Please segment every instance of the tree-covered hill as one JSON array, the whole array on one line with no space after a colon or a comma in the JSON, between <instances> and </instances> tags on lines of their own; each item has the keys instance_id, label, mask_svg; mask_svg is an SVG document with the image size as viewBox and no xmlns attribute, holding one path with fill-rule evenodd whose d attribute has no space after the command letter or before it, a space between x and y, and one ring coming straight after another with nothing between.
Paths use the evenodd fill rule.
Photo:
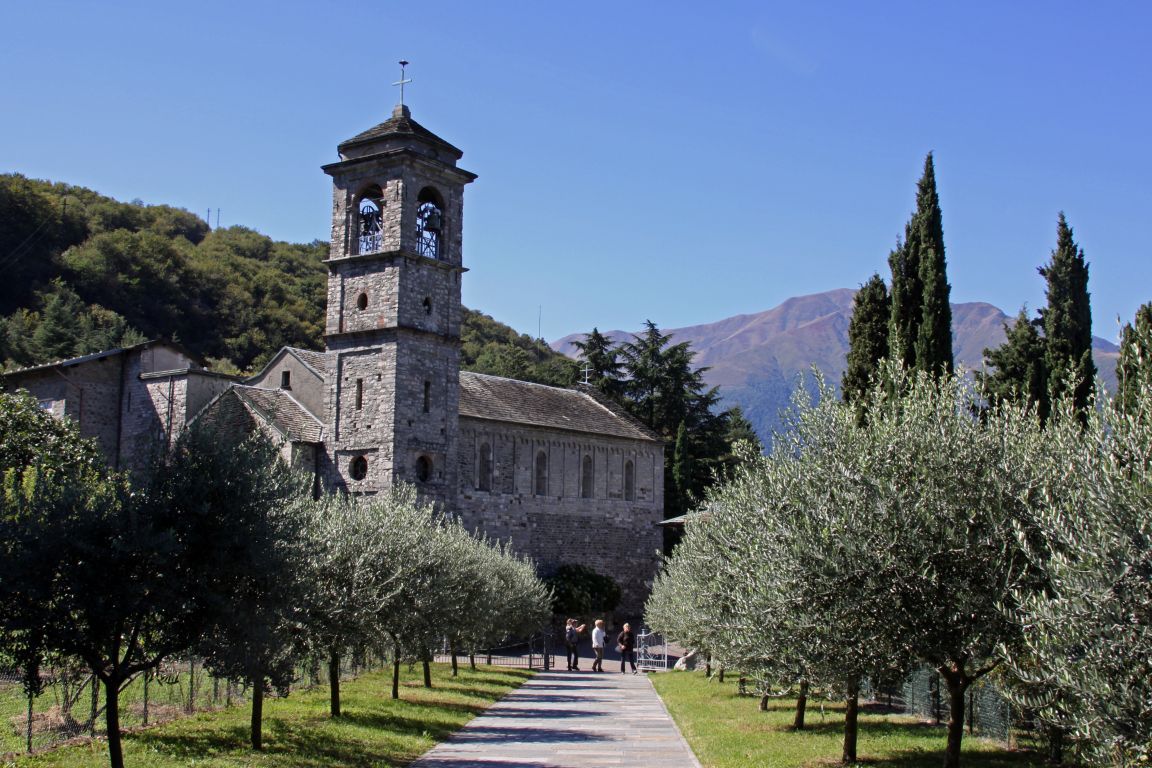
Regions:
<instances>
[{"instance_id":1,"label":"tree-covered hill","mask_svg":"<svg viewBox=\"0 0 1152 768\"><path fill-rule=\"evenodd\" d=\"M214 370L249 371L259 368L278 348L289 345L321 350L326 289L326 243L295 244L277 241L244 226L212 230L200 216L170 206L120 202L86 188L0 174L0 264L9 278L0 282L0 358L6 368L22 367L76 356L156 337L172 338L211 361ZM562 385L575 380L575 365L540 342L516 332L481 313L465 310L461 364L471 370Z\"/></svg>"}]
</instances>

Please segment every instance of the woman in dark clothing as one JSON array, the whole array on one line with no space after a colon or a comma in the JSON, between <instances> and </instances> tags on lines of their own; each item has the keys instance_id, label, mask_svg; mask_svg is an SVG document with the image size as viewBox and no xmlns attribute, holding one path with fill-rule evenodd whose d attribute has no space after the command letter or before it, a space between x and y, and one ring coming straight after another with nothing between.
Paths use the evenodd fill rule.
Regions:
<instances>
[{"instance_id":1,"label":"woman in dark clothing","mask_svg":"<svg viewBox=\"0 0 1152 768\"><path fill-rule=\"evenodd\" d=\"M630 662L633 674L638 674L635 657L635 636L631 629L630 624L626 623L623 626L623 631L618 635L617 640L618 649L621 655L621 674L625 673L625 663Z\"/></svg>"}]
</instances>

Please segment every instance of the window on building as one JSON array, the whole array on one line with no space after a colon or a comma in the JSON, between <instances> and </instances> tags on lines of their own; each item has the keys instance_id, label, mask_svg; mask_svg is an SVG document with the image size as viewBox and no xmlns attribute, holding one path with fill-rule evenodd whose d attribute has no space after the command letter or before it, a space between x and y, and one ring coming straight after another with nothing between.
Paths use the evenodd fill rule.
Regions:
<instances>
[{"instance_id":1,"label":"window on building","mask_svg":"<svg viewBox=\"0 0 1152 768\"><path fill-rule=\"evenodd\" d=\"M355 410L361 410L363 406L363 379L356 379L355 390Z\"/></svg>"},{"instance_id":2,"label":"window on building","mask_svg":"<svg viewBox=\"0 0 1152 768\"><path fill-rule=\"evenodd\" d=\"M548 457L546 452L541 450L537 453L535 461L534 486L534 495L540 496L544 496L548 494Z\"/></svg>"},{"instance_id":3,"label":"window on building","mask_svg":"<svg viewBox=\"0 0 1152 768\"><path fill-rule=\"evenodd\" d=\"M428 457L423 455L417 458L415 467L416 471L416 477L419 482L428 482L432 475L432 462Z\"/></svg>"},{"instance_id":4,"label":"window on building","mask_svg":"<svg viewBox=\"0 0 1152 768\"><path fill-rule=\"evenodd\" d=\"M443 226L443 204L442 199L437 191L429 186L419 192L417 215L417 253L422 256L434 259L442 259L441 237Z\"/></svg>"},{"instance_id":5,"label":"window on building","mask_svg":"<svg viewBox=\"0 0 1152 768\"><path fill-rule=\"evenodd\" d=\"M357 252L363 254L379 252L382 248L382 208L384 204L382 191L379 186L371 186L362 194L357 207Z\"/></svg>"},{"instance_id":6,"label":"window on building","mask_svg":"<svg viewBox=\"0 0 1152 768\"><path fill-rule=\"evenodd\" d=\"M485 491L491 491L492 487L493 469L492 452L490 444L486 442L481 444L479 449L477 486L478 490Z\"/></svg>"},{"instance_id":7,"label":"window on building","mask_svg":"<svg viewBox=\"0 0 1152 768\"><path fill-rule=\"evenodd\" d=\"M357 456L352 458L349 464L349 475L355 480L360 481L366 478L368 470L368 464L365 456Z\"/></svg>"},{"instance_id":8,"label":"window on building","mask_svg":"<svg viewBox=\"0 0 1152 768\"><path fill-rule=\"evenodd\" d=\"M581 482L580 484L581 498L588 499L593 498L594 493L593 488L594 475L593 470L594 468L592 455L584 454L581 465Z\"/></svg>"},{"instance_id":9,"label":"window on building","mask_svg":"<svg viewBox=\"0 0 1152 768\"><path fill-rule=\"evenodd\" d=\"M633 462L629 460L624 463L624 499L630 501L635 501L635 471Z\"/></svg>"},{"instance_id":10,"label":"window on building","mask_svg":"<svg viewBox=\"0 0 1152 768\"><path fill-rule=\"evenodd\" d=\"M362 311L366 309L368 305L368 297L366 292L361 292L356 299L356 303L357 309Z\"/></svg>"},{"instance_id":11,"label":"window on building","mask_svg":"<svg viewBox=\"0 0 1152 768\"><path fill-rule=\"evenodd\" d=\"M423 385L423 413L430 413L431 386L431 382L426 380Z\"/></svg>"},{"instance_id":12,"label":"window on building","mask_svg":"<svg viewBox=\"0 0 1152 768\"><path fill-rule=\"evenodd\" d=\"M430 316L432 313L432 302L429 296L423 299L423 307L426 314Z\"/></svg>"},{"instance_id":13,"label":"window on building","mask_svg":"<svg viewBox=\"0 0 1152 768\"><path fill-rule=\"evenodd\" d=\"M280 389L291 389L291 371L285 370L281 372L281 378Z\"/></svg>"}]
</instances>

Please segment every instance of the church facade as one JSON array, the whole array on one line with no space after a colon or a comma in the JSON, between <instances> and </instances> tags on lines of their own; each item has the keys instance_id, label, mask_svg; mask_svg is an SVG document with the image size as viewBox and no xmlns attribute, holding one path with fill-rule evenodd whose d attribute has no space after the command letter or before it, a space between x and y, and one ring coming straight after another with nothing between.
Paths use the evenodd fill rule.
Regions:
<instances>
[{"instance_id":1,"label":"church facade","mask_svg":"<svg viewBox=\"0 0 1152 768\"><path fill-rule=\"evenodd\" d=\"M205 416L236 429L262 429L281 441L284 458L313 475L316 492L343 492L367 497L400 482L415 484L423 497L461 518L470 529L511 543L516 551L533 557L544 574L560 564L580 563L615 579L622 589L621 613L637 617L658 567L663 509L663 443L650 430L590 388L566 389L460 371L463 203L465 186L477 177L456 165L462 152L415 122L406 106L397 106L390 119L338 145L339 160L322 168L334 181L324 351L282 348L258 375L242 382L210 375L192 355L158 341L153 347L166 353L164 371L132 373L133 348L103 353L120 383L104 387L105 401L86 429L94 434L101 421L102 446L115 466L137 467L146 442L168 441L189 421ZM85 395L87 375L75 360L9 375L8 386L29 388L45 406L70 416ZM157 414L166 388L188 392L175 416ZM126 445L124 431L107 423L144 424ZM67 393L59 380L71 378Z\"/></svg>"}]
</instances>

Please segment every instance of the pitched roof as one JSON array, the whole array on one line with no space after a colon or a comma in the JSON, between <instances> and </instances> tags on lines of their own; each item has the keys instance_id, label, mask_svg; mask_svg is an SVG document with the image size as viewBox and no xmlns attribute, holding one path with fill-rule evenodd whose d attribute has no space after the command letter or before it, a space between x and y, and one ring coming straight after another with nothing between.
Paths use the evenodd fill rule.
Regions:
<instances>
[{"instance_id":1,"label":"pitched roof","mask_svg":"<svg viewBox=\"0 0 1152 768\"><path fill-rule=\"evenodd\" d=\"M187 357L197 365L203 367L206 361L200 356L191 352L178 343L162 338L156 338L135 344L92 353L72 358L16 369L3 373L4 376L26 373L60 367L69 367L137 350L141 350L154 346L164 346L173 349Z\"/></svg>"},{"instance_id":2,"label":"pitched roof","mask_svg":"<svg viewBox=\"0 0 1152 768\"><path fill-rule=\"evenodd\" d=\"M401 136L422 139L427 142L437 145L454 153L458 157L462 156L462 151L436 135L413 120L407 107L397 106L390 119L338 144L338 151L343 151L345 148L385 138L391 136Z\"/></svg>"},{"instance_id":3,"label":"pitched roof","mask_svg":"<svg viewBox=\"0 0 1152 768\"><path fill-rule=\"evenodd\" d=\"M460 416L571 431L598 434L645 441L661 441L658 436L641 423L605 399L598 397L589 390L565 389L471 372L461 371L460 376L460 391L459 410Z\"/></svg>"},{"instance_id":4,"label":"pitched roof","mask_svg":"<svg viewBox=\"0 0 1152 768\"><path fill-rule=\"evenodd\" d=\"M285 347L285 350L291 353L301 360L304 364L311 368L318 374L322 376L330 369L328 368L330 357L328 353L291 347Z\"/></svg>"},{"instance_id":5,"label":"pitched roof","mask_svg":"<svg viewBox=\"0 0 1152 768\"><path fill-rule=\"evenodd\" d=\"M264 418L289 439L295 442L317 443L323 440L323 425L286 391L281 389L264 389L242 385L234 385L231 390L238 397L251 409Z\"/></svg>"}]
</instances>

